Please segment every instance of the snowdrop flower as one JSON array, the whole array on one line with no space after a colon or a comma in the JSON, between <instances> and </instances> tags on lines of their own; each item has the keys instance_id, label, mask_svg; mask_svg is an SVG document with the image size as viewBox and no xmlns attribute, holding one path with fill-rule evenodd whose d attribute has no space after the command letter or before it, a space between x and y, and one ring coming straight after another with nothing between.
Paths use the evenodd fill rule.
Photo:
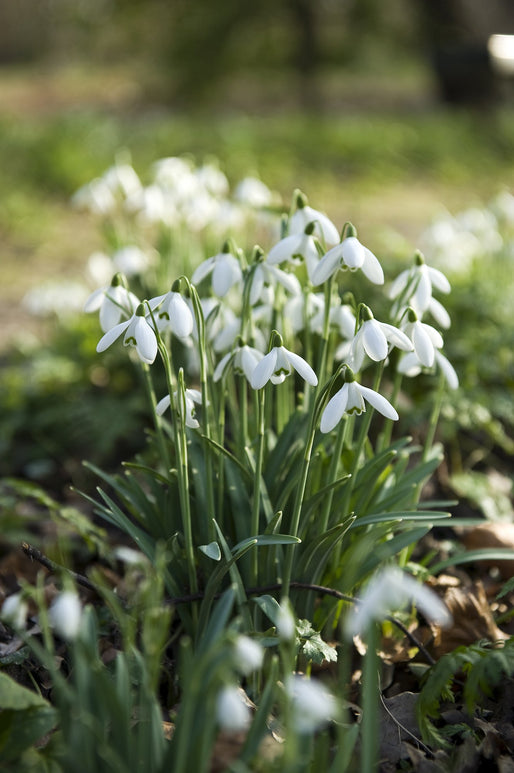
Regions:
<instances>
[{"instance_id":1,"label":"snowdrop flower","mask_svg":"<svg viewBox=\"0 0 514 773\"><path fill-rule=\"evenodd\" d=\"M200 424L195 417L195 404L202 404L202 394L198 389L184 389L185 415L184 420L187 427L195 429L199 428ZM157 415L161 416L170 406L170 395L168 394L158 402L155 409ZM176 391L173 394L175 403L178 403L178 395Z\"/></svg>"},{"instance_id":2,"label":"snowdrop flower","mask_svg":"<svg viewBox=\"0 0 514 773\"><path fill-rule=\"evenodd\" d=\"M290 326L292 331L295 335L307 327L310 331L321 335L323 328L325 302L324 293L319 293L315 294L311 292L304 294L296 295L288 300L284 307L284 317Z\"/></svg>"},{"instance_id":3,"label":"snowdrop flower","mask_svg":"<svg viewBox=\"0 0 514 773\"><path fill-rule=\"evenodd\" d=\"M254 259L254 266L252 266L250 278L250 305L254 306L259 300L263 300L266 288L270 287L274 288L278 284L282 285L286 291L294 295L301 294L301 286L299 281L296 276L289 274L270 263L263 260L263 253L256 248Z\"/></svg>"},{"instance_id":4,"label":"snowdrop flower","mask_svg":"<svg viewBox=\"0 0 514 773\"><path fill-rule=\"evenodd\" d=\"M235 200L241 204L256 208L260 208L269 206L273 204L274 198L273 194L270 190L260 179L251 176L245 178L239 182L235 189L234 194Z\"/></svg>"},{"instance_id":5,"label":"snowdrop flower","mask_svg":"<svg viewBox=\"0 0 514 773\"><path fill-rule=\"evenodd\" d=\"M251 714L249 706L245 699L246 695L243 690L235 685L227 685L222 688L217 697L216 706L216 713L218 724L223 730L236 732L245 730L251 722Z\"/></svg>"},{"instance_id":6,"label":"snowdrop flower","mask_svg":"<svg viewBox=\"0 0 514 773\"><path fill-rule=\"evenodd\" d=\"M205 190L214 196L219 197L223 197L227 195L229 191L229 183L227 177L219 168L215 163L208 163L198 168L194 174Z\"/></svg>"},{"instance_id":7,"label":"snowdrop flower","mask_svg":"<svg viewBox=\"0 0 514 773\"><path fill-rule=\"evenodd\" d=\"M24 599L21 592L18 592L7 597L4 601L1 610L0 617L3 620L13 628L17 630L25 628L28 609L28 604Z\"/></svg>"},{"instance_id":8,"label":"snowdrop flower","mask_svg":"<svg viewBox=\"0 0 514 773\"><path fill-rule=\"evenodd\" d=\"M320 255L318 251L316 238L313 234L315 226L315 221L308 223L303 233L295 233L285 237L272 247L267 256L267 262L273 265L287 261L295 263L295 259L304 260L306 265L309 278L312 282L312 275L320 260Z\"/></svg>"},{"instance_id":9,"label":"snowdrop flower","mask_svg":"<svg viewBox=\"0 0 514 773\"><path fill-rule=\"evenodd\" d=\"M415 255L413 266L401 272L393 282L389 290L389 298L394 299L399 299L403 297L403 304L409 303L419 316L429 309L431 302L433 288L445 293L449 293L451 289L449 281L442 272L426 264L422 253L418 251Z\"/></svg>"},{"instance_id":10,"label":"snowdrop flower","mask_svg":"<svg viewBox=\"0 0 514 773\"><path fill-rule=\"evenodd\" d=\"M86 301L84 306L84 310L89 313L99 310L99 319L101 328L105 333L118 324L123 316L131 317L140 303L138 298L124 286L122 274L117 273L113 278L110 286L100 288L93 292Z\"/></svg>"},{"instance_id":11,"label":"snowdrop flower","mask_svg":"<svg viewBox=\"0 0 514 773\"><path fill-rule=\"evenodd\" d=\"M86 210L96 215L106 216L112 213L116 207L115 197L103 178L96 178L91 181L77 190L72 197L72 204L80 209Z\"/></svg>"},{"instance_id":12,"label":"snowdrop flower","mask_svg":"<svg viewBox=\"0 0 514 773\"><path fill-rule=\"evenodd\" d=\"M322 433L328 433L337 425L344 415L354 413L358 415L366 411L365 400L375 409L388 419L398 420L398 414L388 400L375 391L357 383L354 374L347 366L344 373L344 385L329 401L321 416L320 429Z\"/></svg>"},{"instance_id":13,"label":"snowdrop flower","mask_svg":"<svg viewBox=\"0 0 514 773\"><path fill-rule=\"evenodd\" d=\"M429 325L420 321L413 309L410 306L407 312L407 321L401 326L404 332L412 342L416 356L421 364L426 367L432 367L435 357L435 349L443 347L443 340L441 335L436 329Z\"/></svg>"},{"instance_id":14,"label":"snowdrop flower","mask_svg":"<svg viewBox=\"0 0 514 773\"><path fill-rule=\"evenodd\" d=\"M234 373L245 376L249 384L256 366L262 359L264 355L261 351L245 344L237 346L233 351L226 354L219 362L214 371L213 378L214 382L219 381L225 373L230 364L233 369Z\"/></svg>"},{"instance_id":15,"label":"snowdrop flower","mask_svg":"<svg viewBox=\"0 0 514 773\"><path fill-rule=\"evenodd\" d=\"M82 615L82 608L78 595L73 591L63 591L52 603L49 609L49 621L52 627L59 636L68 641L74 640L77 636L79 631Z\"/></svg>"},{"instance_id":16,"label":"snowdrop flower","mask_svg":"<svg viewBox=\"0 0 514 773\"><path fill-rule=\"evenodd\" d=\"M245 635L239 635L234 645L234 660L236 668L241 674L245 676L260 668L262 665L264 657L264 649L257 641Z\"/></svg>"},{"instance_id":17,"label":"snowdrop flower","mask_svg":"<svg viewBox=\"0 0 514 773\"><path fill-rule=\"evenodd\" d=\"M106 185L112 192L116 196L122 196L126 198L131 196L142 188L141 183L137 174L131 165L127 163L118 163L106 170L102 177Z\"/></svg>"},{"instance_id":18,"label":"snowdrop flower","mask_svg":"<svg viewBox=\"0 0 514 773\"><path fill-rule=\"evenodd\" d=\"M154 362L158 348L156 336L154 329L148 322L145 315L145 306L141 302L130 319L116 325L105 333L97 345L96 350L99 354L104 351L116 340L120 337L122 333L125 333L123 341L125 346L131 346L135 347L138 357L146 364L150 364Z\"/></svg>"},{"instance_id":19,"label":"snowdrop flower","mask_svg":"<svg viewBox=\"0 0 514 773\"><path fill-rule=\"evenodd\" d=\"M331 720L336 719L339 713L339 707L335 697L320 680L310 679L298 674L293 674L288 677L285 683L285 690L291 702L293 728L300 734L314 733Z\"/></svg>"},{"instance_id":20,"label":"snowdrop flower","mask_svg":"<svg viewBox=\"0 0 514 773\"><path fill-rule=\"evenodd\" d=\"M147 269L151 262L149 255L135 245L127 245L116 251L112 256L112 260L116 269L128 277L142 273Z\"/></svg>"},{"instance_id":21,"label":"snowdrop flower","mask_svg":"<svg viewBox=\"0 0 514 773\"><path fill-rule=\"evenodd\" d=\"M290 641L294 639L296 635L296 621L289 599L284 599L280 604L276 614L275 623L277 634L280 640L285 641Z\"/></svg>"},{"instance_id":22,"label":"snowdrop flower","mask_svg":"<svg viewBox=\"0 0 514 773\"><path fill-rule=\"evenodd\" d=\"M222 297L228 292L230 288L242 280L242 271L238 260L230 250L230 245L225 243L221 252L207 259L200 264L194 272L191 280L193 284L198 284L212 273L212 286L215 294Z\"/></svg>"},{"instance_id":23,"label":"snowdrop flower","mask_svg":"<svg viewBox=\"0 0 514 773\"><path fill-rule=\"evenodd\" d=\"M454 368L447 358L440 352L438 348L434 348L434 364L439 366L449 388L453 390L457 389L459 385L459 381L458 376ZM422 364L415 351L404 355L400 360L398 364L398 371L403 374L409 377L416 377L422 370Z\"/></svg>"},{"instance_id":24,"label":"snowdrop flower","mask_svg":"<svg viewBox=\"0 0 514 773\"><path fill-rule=\"evenodd\" d=\"M349 225L346 231L346 237L338 244L325 254L313 272L312 281L315 286L322 284L339 270L347 270L354 271L361 269L365 276L373 283L379 285L384 284L384 276L382 268L376 256L357 239L357 232L353 226Z\"/></svg>"},{"instance_id":25,"label":"snowdrop flower","mask_svg":"<svg viewBox=\"0 0 514 773\"><path fill-rule=\"evenodd\" d=\"M361 369L366 353L371 360L378 362L386 359L389 352L389 345L408 351L413 350L413 345L407 335L390 324L380 322L375 319L369 308L362 303L359 310L362 323L351 344L351 354L352 366L357 372Z\"/></svg>"},{"instance_id":26,"label":"snowdrop flower","mask_svg":"<svg viewBox=\"0 0 514 773\"><path fill-rule=\"evenodd\" d=\"M324 214L310 207L307 203L307 198L300 192L296 192L296 204L297 208L289 222L289 234L304 234L307 227L310 223L315 222L314 231L317 237L322 239L328 244L336 244L339 240L339 234L337 229L331 220Z\"/></svg>"},{"instance_id":27,"label":"snowdrop flower","mask_svg":"<svg viewBox=\"0 0 514 773\"><path fill-rule=\"evenodd\" d=\"M295 353L290 351L283 346L281 336L275 331L275 339L279 341L278 345L272 347L271 351L258 363L254 371L250 382L253 389L262 389L269 380L274 384L282 383L291 373L294 368L303 379L312 386L317 386L318 380L310 365L301 357Z\"/></svg>"},{"instance_id":28,"label":"snowdrop flower","mask_svg":"<svg viewBox=\"0 0 514 773\"><path fill-rule=\"evenodd\" d=\"M194 326L194 319L190 308L180 292L176 291L173 288L166 294L152 298L149 302L150 309L153 311L158 309L158 313L154 314L157 324L159 331L169 328L173 334L180 338L186 338L192 334Z\"/></svg>"},{"instance_id":29,"label":"snowdrop flower","mask_svg":"<svg viewBox=\"0 0 514 773\"><path fill-rule=\"evenodd\" d=\"M390 613L405 606L412 601L422 612L427 619L444 627L451 624L452 618L447 608L437 595L428 588L417 581L410 575L395 567L387 567L377 573L369 582L358 604L354 607L347 620L346 631L350 637L365 632L373 621L381 621Z\"/></svg>"}]
</instances>

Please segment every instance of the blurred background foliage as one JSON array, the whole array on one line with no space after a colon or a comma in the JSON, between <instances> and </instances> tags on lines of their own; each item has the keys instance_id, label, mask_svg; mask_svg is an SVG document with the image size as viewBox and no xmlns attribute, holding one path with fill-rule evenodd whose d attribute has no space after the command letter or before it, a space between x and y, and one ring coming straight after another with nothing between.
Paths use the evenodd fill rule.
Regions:
<instances>
[{"instance_id":1,"label":"blurred background foliage","mask_svg":"<svg viewBox=\"0 0 514 773\"><path fill-rule=\"evenodd\" d=\"M71 194L110 166L122 149L142 177L153 161L163 156L189 154L199 163L216 156L232 184L248 174L256 174L288 203L293 188L303 188L314 206L328 212L338 224L352 219L367 245L388 264L390 276L408 261L430 221L448 210L455 214L470 207L481 208L514 180L513 78L498 77L486 52L489 34L514 32L514 10L508 0L347 0L216 0L0 0L0 234L2 238L0 297L0 475L21 475L53 487L62 496L69 481L84 485L80 459L94 456L96 464L114 464L144 443L144 415L133 370L123 356L102 361L103 372L94 351L99 331L94 320L31 319L22 304L23 295L47 279L83 277L87 255L105 246L95 220L70 207ZM483 242L484 260L477 256L470 270L452 278L454 327L446 339L464 386L460 397L445 408L448 422L445 438L455 470L499 467L511 475L514 326L509 315L514 279L507 248L489 254ZM411 406L410 422L417 422L422 407Z\"/></svg>"}]
</instances>

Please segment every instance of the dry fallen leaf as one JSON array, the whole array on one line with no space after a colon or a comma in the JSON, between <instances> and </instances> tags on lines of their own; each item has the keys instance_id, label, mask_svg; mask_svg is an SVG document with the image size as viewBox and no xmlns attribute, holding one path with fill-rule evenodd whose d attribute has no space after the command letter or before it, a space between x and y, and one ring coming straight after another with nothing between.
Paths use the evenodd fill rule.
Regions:
<instances>
[{"instance_id":1,"label":"dry fallen leaf","mask_svg":"<svg viewBox=\"0 0 514 773\"><path fill-rule=\"evenodd\" d=\"M485 548L505 548L514 549L514 524L505 522L487 522L464 532L462 536L462 541L466 548L470 550ZM514 575L514 560L491 560L476 562L482 564L485 568L497 567L501 577L504 579L508 579Z\"/></svg>"}]
</instances>

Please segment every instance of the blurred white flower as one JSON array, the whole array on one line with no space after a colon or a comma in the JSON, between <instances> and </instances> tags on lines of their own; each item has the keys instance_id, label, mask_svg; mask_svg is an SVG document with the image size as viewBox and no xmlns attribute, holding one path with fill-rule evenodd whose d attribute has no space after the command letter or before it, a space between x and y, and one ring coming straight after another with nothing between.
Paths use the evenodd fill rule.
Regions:
<instances>
[{"instance_id":1,"label":"blurred white flower","mask_svg":"<svg viewBox=\"0 0 514 773\"><path fill-rule=\"evenodd\" d=\"M237 202L255 208L260 208L269 206L274 203L274 195L266 185L259 179L254 177L248 176L239 182L236 187L234 193L234 197Z\"/></svg>"},{"instance_id":2,"label":"blurred white flower","mask_svg":"<svg viewBox=\"0 0 514 773\"><path fill-rule=\"evenodd\" d=\"M0 614L0 618L9 625L16 630L25 629L28 610L28 604L24 599L21 592L18 592L7 597L3 603Z\"/></svg>"},{"instance_id":3,"label":"blurred white flower","mask_svg":"<svg viewBox=\"0 0 514 773\"><path fill-rule=\"evenodd\" d=\"M302 357L280 345L272 348L257 365L254 371L250 382L253 389L262 389L269 380L274 384L282 383L291 373L294 368L303 379L312 386L317 386L318 380L311 367Z\"/></svg>"},{"instance_id":4,"label":"blurred white flower","mask_svg":"<svg viewBox=\"0 0 514 773\"><path fill-rule=\"evenodd\" d=\"M451 624L452 618L447 608L435 593L408 574L395 567L387 567L380 571L371 579L357 604L353 608L346 621L346 631L349 636L365 633L373 621L381 621L389 614L404 607L409 603L414 603L428 620L444 627Z\"/></svg>"},{"instance_id":5,"label":"blurred white flower","mask_svg":"<svg viewBox=\"0 0 514 773\"><path fill-rule=\"evenodd\" d=\"M227 685L222 688L218 694L216 704L216 715L219 726L224 730L235 732L245 730L251 722L251 714L249 706L245 699L246 695L243 690L235 685Z\"/></svg>"},{"instance_id":6,"label":"blurred white flower","mask_svg":"<svg viewBox=\"0 0 514 773\"><path fill-rule=\"evenodd\" d=\"M64 591L55 598L50 607L48 613L50 624L57 634L67 641L72 641L77 637L80 627L82 616L82 608L80 600L77 594L73 591Z\"/></svg>"},{"instance_id":7,"label":"blurred white flower","mask_svg":"<svg viewBox=\"0 0 514 773\"><path fill-rule=\"evenodd\" d=\"M365 400L375 409L388 419L398 420L398 413L386 398L370 388L358 384L351 370L347 368L344 374L345 383L341 389L330 399L321 416L320 429L322 433L328 433L337 425L344 415L354 413L358 415L366 411Z\"/></svg>"},{"instance_id":8,"label":"blurred white flower","mask_svg":"<svg viewBox=\"0 0 514 773\"><path fill-rule=\"evenodd\" d=\"M151 257L136 245L126 245L113 253L112 259L115 269L128 277L143 273L152 263Z\"/></svg>"},{"instance_id":9,"label":"blurred white flower","mask_svg":"<svg viewBox=\"0 0 514 773\"><path fill-rule=\"evenodd\" d=\"M401 299L403 306L411 305L419 317L428 310L432 299L432 292L434 288L444 293L449 293L451 289L449 281L441 271L427 265L422 254L418 252L415 257L413 266L401 272L393 282L388 292L390 299Z\"/></svg>"},{"instance_id":10,"label":"blurred white flower","mask_svg":"<svg viewBox=\"0 0 514 773\"><path fill-rule=\"evenodd\" d=\"M86 301L84 307L85 312L90 313L99 310L99 318L101 329L106 333L119 323L123 316L130 317L133 315L140 303L139 299L131 292L125 288L119 275L115 275L112 281L111 285L102 287L93 292Z\"/></svg>"},{"instance_id":11,"label":"blurred white flower","mask_svg":"<svg viewBox=\"0 0 514 773\"><path fill-rule=\"evenodd\" d=\"M265 293L268 287L273 291L278 283L289 293L293 295L297 295L301 293L301 286L296 276L285 272L275 266L270 264L265 261L259 260L253 270L250 280L250 305L254 306L258 302L265 299Z\"/></svg>"},{"instance_id":12,"label":"blurred white flower","mask_svg":"<svg viewBox=\"0 0 514 773\"><path fill-rule=\"evenodd\" d=\"M243 675L247 675L260 668L262 665L264 657L264 648L255 640L245 635L239 635L234 645L234 661L236 669Z\"/></svg>"},{"instance_id":13,"label":"blurred white flower","mask_svg":"<svg viewBox=\"0 0 514 773\"><path fill-rule=\"evenodd\" d=\"M195 429L199 428L200 425L198 421L195 417L195 404L202 404L202 395L199 390L187 388L189 389L185 389L184 397L185 407L185 415L184 419L186 426ZM156 411L157 415L162 415L170 406L170 398L169 394L163 397L156 405ZM176 391L173 394L174 400L177 405L178 402L178 395Z\"/></svg>"},{"instance_id":14,"label":"blurred white flower","mask_svg":"<svg viewBox=\"0 0 514 773\"><path fill-rule=\"evenodd\" d=\"M295 730L301 734L314 733L329 722L337 718L339 714L339 705L334 695L318 680L310 679L298 674L293 674L286 679L285 690L291 702L292 720Z\"/></svg>"},{"instance_id":15,"label":"blurred white flower","mask_svg":"<svg viewBox=\"0 0 514 773\"><path fill-rule=\"evenodd\" d=\"M278 638L284 641L290 641L294 639L296 635L296 620L289 599L284 599L280 604L276 614L275 622Z\"/></svg>"},{"instance_id":16,"label":"blurred white flower","mask_svg":"<svg viewBox=\"0 0 514 773\"><path fill-rule=\"evenodd\" d=\"M149 364L153 363L157 354L158 346L155 332L152 326L148 322L146 318L144 305L140 304L130 319L116 325L107 331L97 345L96 350L99 354L104 351L125 332L123 342L125 346L130 346L135 347L138 356L144 363Z\"/></svg>"},{"instance_id":17,"label":"blurred white flower","mask_svg":"<svg viewBox=\"0 0 514 773\"><path fill-rule=\"evenodd\" d=\"M434 364L440 368L449 388L453 390L457 389L459 385L459 381L458 376L453 366L445 356L440 352L438 348L434 348ZM415 352L410 352L402 356L398 364L398 372L409 377L416 377L422 370L423 364Z\"/></svg>"},{"instance_id":18,"label":"blurred white flower","mask_svg":"<svg viewBox=\"0 0 514 773\"><path fill-rule=\"evenodd\" d=\"M23 296L22 303L23 307L31 314L38 317L45 317L55 314L59 317L64 317L71 314L76 314L83 306L88 294L88 288L79 282L67 281L48 281L31 289Z\"/></svg>"}]
</instances>

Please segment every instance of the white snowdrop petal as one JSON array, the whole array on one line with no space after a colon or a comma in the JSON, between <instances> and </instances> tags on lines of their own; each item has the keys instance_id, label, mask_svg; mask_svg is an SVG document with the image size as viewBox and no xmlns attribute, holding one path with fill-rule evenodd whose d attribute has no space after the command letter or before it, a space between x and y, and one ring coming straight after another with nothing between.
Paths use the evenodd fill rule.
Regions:
<instances>
[{"instance_id":1,"label":"white snowdrop petal","mask_svg":"<svg viewBox=\"0 0 514 773\"><path fill-rule=\"evenodd\" d=\"M163 397L157 404L155 410L157 415L162 416L167 409L170 405L170 398L169 394Z\"/></svg>"},{"instance_id":2,"label":"white snowdrop petal","mask_svg":"<svg viewBox=\"0 0 514 773\"><path fill-rule=\"evenodd\" d=\"M363 273L369 281L377 285L384 285L384 274L380 263L374 254L369 249L364 247L364 260L361 267Z\"/></svg>"},{"instance_id":3,"label":"white snowdrop petal","mask_svg":"<svg viewBox=\"0 0 514 773\"><path fill-rule=\"evenodd\" d=\"M147 364L152 364L156 357L158 348L156 336L144 317L137 317L133 330L136 341L136 350L140 358Z\"/></svg>"},{"instance_id":4,"label":"white snowdrop petal","mask_svg":"<svg viewBox=\"0 0 514 773\"><path fill-rule=\"evenodd\" d=\"M215 257L210 257L201 263L196 269L193 274L190 281L194 284L198 284L209 275L214 268L215 264Z\"/></svg>"},{"instance_id":5,"label":"white snowdrop petal","mask_svg":"<svg viewBox=\"0 0 514 773\"><path fill-rule=\"evenodd\" d=\"M416 355L421 363L426 367L432 367L434 360L434 344L431 336L424 325L418 322L417 324L414 324L412 338Z\"/></svg>"},{"instance_id":6,"label":"white snowdrop petal","mask_svg":"<svg viewBox=\"0 0 514 773\"><path fill-rule=\"evenodd\" d=\"M431 298L428 309L438 324L444 329L450 328L451 324L451 320L450 316L444 306L435 298Z\"/></svg>"},{"instance_id":7,"label":"white snowdrop petal","mask_svg":"<svg viewBox=\"0 0 514 773\"><path fill-rule=\"evenodd\" d=\"M270 379L275 370L275 366L277 358L277 351L275 346L256 366L253 372L251 380L251 385L253 389L261 389Z\"/></svg>"},{"instance_id":8,"label":"white snowdrop petal","mask_svg":"<svg viewBox=\"0 0 514 773\"><path fill-rule=\"evenodd\" d=\"M340 266L342 257L341 246L340 244L334 247L323 256L314 270L311 279L313 285L318 286L326 281Z\"/></svg>"},{"instance_id":9,"label":"white snowdrop petal","mask_svg":"<svg viewBox=\"0 0 514 773\"><path fill-rule=\"evenodd\" d=\"M322 414L320 425L320 429L322 433L329 433L338 423L341 420L346 408L348 400L348 384L345 384L329 401Z\"/></svg>"},{"instance_id":10,"label":"white snowdrop petal","mask_svg":"<svg viewBox=\"0 0 514 773\"><path fill-rule=\"evenodd\" d=\"M438 351L436 349L435 354L435 358L443 374L450 389L454 390L458 388L459 384L459 380L457 374L455 370L447 358Z\"/></svg>"},{"instance_id":11,"label":"white snowdrop petal","mask_svg":"<svg viewBox=\"0 0 514 773\"><path fill-rule=\"evenodd\" d=\"M363 396L370 404L374 408L387 418L394 420L398 420L399 416L397 412L387 399L372 389L360 385L359 388Z\"/></svg>"},{"instance_id":12,"label":"white snowdrop petal","mask_svg":"<svg viewBox=\"0 0 514 773\"><path fill-rule=\"evenodd\" d=\"M317 386L318 382L317 377L312 368L302 357L293 352L286 350L286 355L289 362L304 380L312 386Z\"/></svg>"},{"instance_id":13,"label":"white snowdrop petal","mask_svg":"<svg viewBox=\"0 0 514 773\"><path fill-rule=\"evenodd\" d=\"M341 253L345 264L351 269L358 269L363 265L364 259L364 248L357 238L358 237L351 236L344 239L341 245Z\"/></svg>"},{"instance_id":14,"label":"white snowdrop petal","mask_svg":"<svg viewBox=\"0 0 514 773\"><path fill-rule=\"evenodd\" d=\"M360 339L367 355L374 361L382 361L387 357L388 351L387 339L379 323L376 320L372 319L363 323L361 330L362 335Z\"/></svg>"},{"instance_id":15,"label":"white snowdrop petal","mask_svg":"<svg viewBox=\"0 0 514 773\"><path fill-rule=\"evenodd\" d=\"M127 320L120 323L114 327L107 331L97 344L96 351L100 353L106 350L114 341L118 339L123 332L129 327L131 320Z\"/></svg>"},{"instance_id":16,"label":"white snowdrop petal","mask_svg":"<svg viewBox=\"0 0 514 773\"><path fill-rule=\"evenodd\" d=\"M440 291L444 293L448 293L451 291L451 287L450 283L444 274L439 270L433 267L427 266L427 270L429 278L433 286Z\"/></svg>"},{"instance_id":17,"label":"white snowdrop petal","mask_svg":"<svg viewBox=\"0 0 514 773\"><path fill-rule=\"evenodd\" d=\"M292 234L282 239L272 247L267 256L267 262L273 266L282 262L289 261L293 255L297 254L301 246L302 238L301 234Z\"/></svg>"}]
</instances>

